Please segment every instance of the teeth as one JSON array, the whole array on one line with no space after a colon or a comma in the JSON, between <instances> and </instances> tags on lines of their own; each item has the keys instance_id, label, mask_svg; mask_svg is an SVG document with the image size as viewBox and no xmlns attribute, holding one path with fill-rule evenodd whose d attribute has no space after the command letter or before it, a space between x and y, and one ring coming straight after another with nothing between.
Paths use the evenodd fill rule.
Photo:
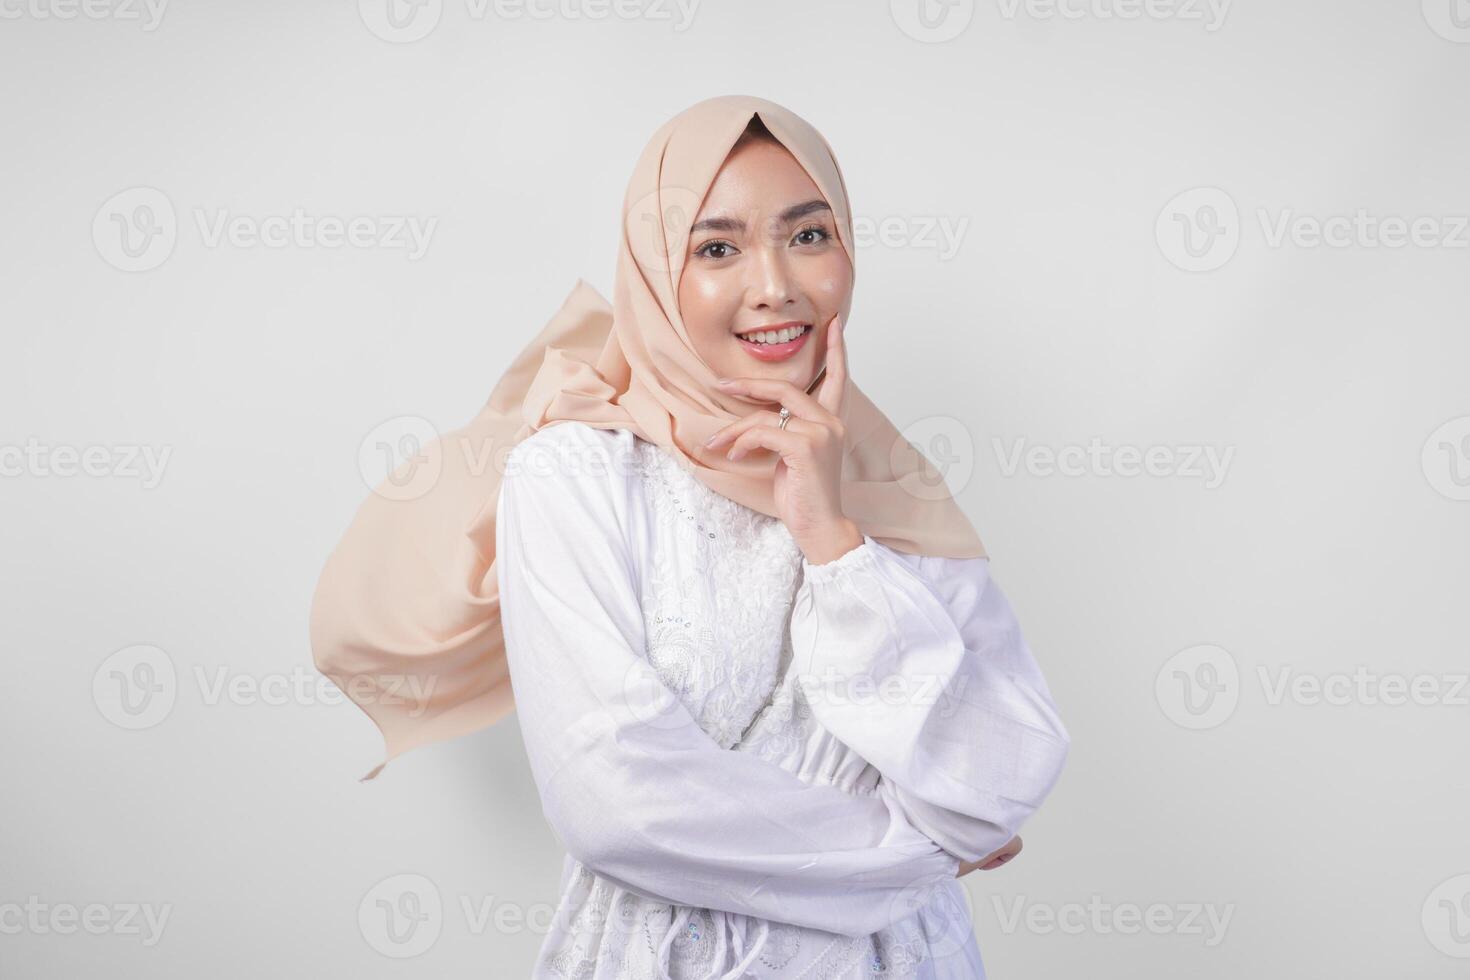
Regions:
<instances>
[{"instance_id":1,"label":"teeth","mask_svg":"<svg viewBox=\"0 0 1470 980\"><path fill-rule=\"evenodd\" d=\"M807 328L803 326L785 328L778 331L766 331L743 335L745 339L756 343L771 344L788 342L801 335Z\"/></svg>"}]
</instances>

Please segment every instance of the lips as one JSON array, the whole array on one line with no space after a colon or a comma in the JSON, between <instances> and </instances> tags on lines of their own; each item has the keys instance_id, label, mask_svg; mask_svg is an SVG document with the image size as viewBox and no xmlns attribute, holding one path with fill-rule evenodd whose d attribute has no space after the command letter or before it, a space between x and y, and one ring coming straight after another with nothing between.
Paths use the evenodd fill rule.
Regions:
<instances>
[{"instance_id":1,"label":"lips","mask_svg":"<svg viewBox=\"0 0 1470 980\"><path fill-rule=\"evenodd\" d=\"M776 334L784 330L791 330L810 326L809 322L793 320L767 324L738 331L737 335L746 339L754 339L762 335Z\"/></svg>"},{"instance_id":2,"label":"lips","mask_svg":"<svg viewBox=\"0 0 1470 980\"><path fill-rule=\"evenodd\" d=\"M789 327L805 326L803 332L789 341L778 343L760 343L754 342L741 335L736 335L743 348L756 359L767 362L781 361L796 355L804 346L814 331L810 324L803 325L799 321L765 326L757 330L747 331L750 336Z\"/></svg>"}]
</instances>

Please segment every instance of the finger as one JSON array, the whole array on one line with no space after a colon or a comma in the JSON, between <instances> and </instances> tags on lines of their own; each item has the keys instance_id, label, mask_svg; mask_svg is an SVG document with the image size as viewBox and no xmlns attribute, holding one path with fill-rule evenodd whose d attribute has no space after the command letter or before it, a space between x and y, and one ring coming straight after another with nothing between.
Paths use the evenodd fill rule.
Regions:
<instances>
[{"instance_id":1,"label":"finger","mask_svg":"<svg viewBox=\"0 0 1470 980\"><path fill-rule=\"evenodd\" d=\"M827 333L826 362L827 376L822 383L816 399L835 417L840 418L848 377L848 360L845 339L845 323L838 313L829 325Z\"/></svg>"},{"instance_id":2,"label":"finger","mask_svg":"<svg viewBox=\"0 0 1470 980\"><path fill-rule=\"evenodd\" d=\"M726 454L731 461L738 460L754 449L763 448L776 452L788 460L798 455L808 444L808 432L798 429L799 426L810 427L813 423L793 417L784 430L772 425L758 425L747 430L737 437Z\"/></svg>"},{"instance_id":3,"label":"finger","mask_svg":"<svg viewBox=\"0 0 1470 980\"><path fill-rule=\"evenodd\" d=\"M1009 856L1019 853L1024 845L1021 836L1015 836L1002 847L980 859L981 864L987 864L996 859L1004 855Z\"/></svg>"},{"instance_id":4,"label":"finger","mask_svg":"<svg viewBox=\"0 0 1470 980\"><path fill-rule=\"evenodd\" d=\"M777 413L766 410L761 410L745 416L723 427L714 434L706 444L706 448L714 449L727 442L753 425L766 424L774 425L779 423L779 417Z\"/></svg>"},{"instance_id":5,"label":"finger","mask_svg":"<svg viewBox=\"0 0 1470 980\"><path fill-rule=\"evenodd\" d=\"M787 381L777 379L735 378L732 383L722 387L729 392L747 394L779 404L789 409L794 416L809 419L831 425L841 421L818 401Z\"/></svg>"}]
</instances>

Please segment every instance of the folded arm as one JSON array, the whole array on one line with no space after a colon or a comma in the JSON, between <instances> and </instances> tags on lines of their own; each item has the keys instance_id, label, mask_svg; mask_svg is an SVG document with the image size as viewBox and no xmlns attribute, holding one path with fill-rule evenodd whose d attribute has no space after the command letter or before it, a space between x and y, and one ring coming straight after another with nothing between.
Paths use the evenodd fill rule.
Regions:
<instances>
[{"instance_id":1,"label":"folded arm","mask_svg":"<svg viewBox=\"0 0 1470 980\"><path fill-rule=\"evenodd\" d=\"M881 772L880 790L901 808L909 822L958 858L973 862L1005 846L1049 794L1063 768L1071 741L1007 599L991 578L988 558L956 559L899 553L865 535L863 544L830 563L804 565L805 578L797 594L791 626L796 668L817 721Z\"/></svg>"},{"instance_id":2,"label":"folded arm","mask_svg":"<svg viewBox=\"0 0 1470 980\"><path fill-rule=\"evenodd\" d=\"M647 662L636 549L647 513L639 481L613 455L607 434L576 423L558 423L577 428L550 441L534 435L516 446L508 460L498 503L496 557L502 621L519 722L546 817L567 851L595 872L635 892L664 902L729 911L850 935L866 935L905 917L933 884L953 878L960 862L911 825L894 801L808 784L770 761L724 749L704 732ZM575 461L552 447L575 448Z\"/></svg>"}]
</instances>

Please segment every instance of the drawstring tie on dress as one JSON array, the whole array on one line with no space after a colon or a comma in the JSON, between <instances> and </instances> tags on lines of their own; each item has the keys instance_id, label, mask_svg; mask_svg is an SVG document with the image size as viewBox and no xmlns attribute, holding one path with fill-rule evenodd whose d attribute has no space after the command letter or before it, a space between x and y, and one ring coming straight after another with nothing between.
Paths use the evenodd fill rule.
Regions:
<instances>
[{"instance_id":1,"label":"drawstring tie on dress","mask_svg":"<svg viewBox=\"0 0 1470 980\"><path fill-rule=\"evenodd\" d=\"M711 910L711 914L717 921L715 928L717 940L714 971L707 976L716 980L738 980L760 953L769 935L769 923L760 919L757 939L749 951L745 951L745 927L750 918L734 913L728 914L721 910ZM680 930L686 926L693 909L689 907L679 907L660 945L658 952L659 980L673 980L669 971L669 956L673 942ZM727 924L733 939L734 955L742 958L731 970L722 974L718 972L723 961L726 948L725 932Z\"/></svg>"}]
</instances>

